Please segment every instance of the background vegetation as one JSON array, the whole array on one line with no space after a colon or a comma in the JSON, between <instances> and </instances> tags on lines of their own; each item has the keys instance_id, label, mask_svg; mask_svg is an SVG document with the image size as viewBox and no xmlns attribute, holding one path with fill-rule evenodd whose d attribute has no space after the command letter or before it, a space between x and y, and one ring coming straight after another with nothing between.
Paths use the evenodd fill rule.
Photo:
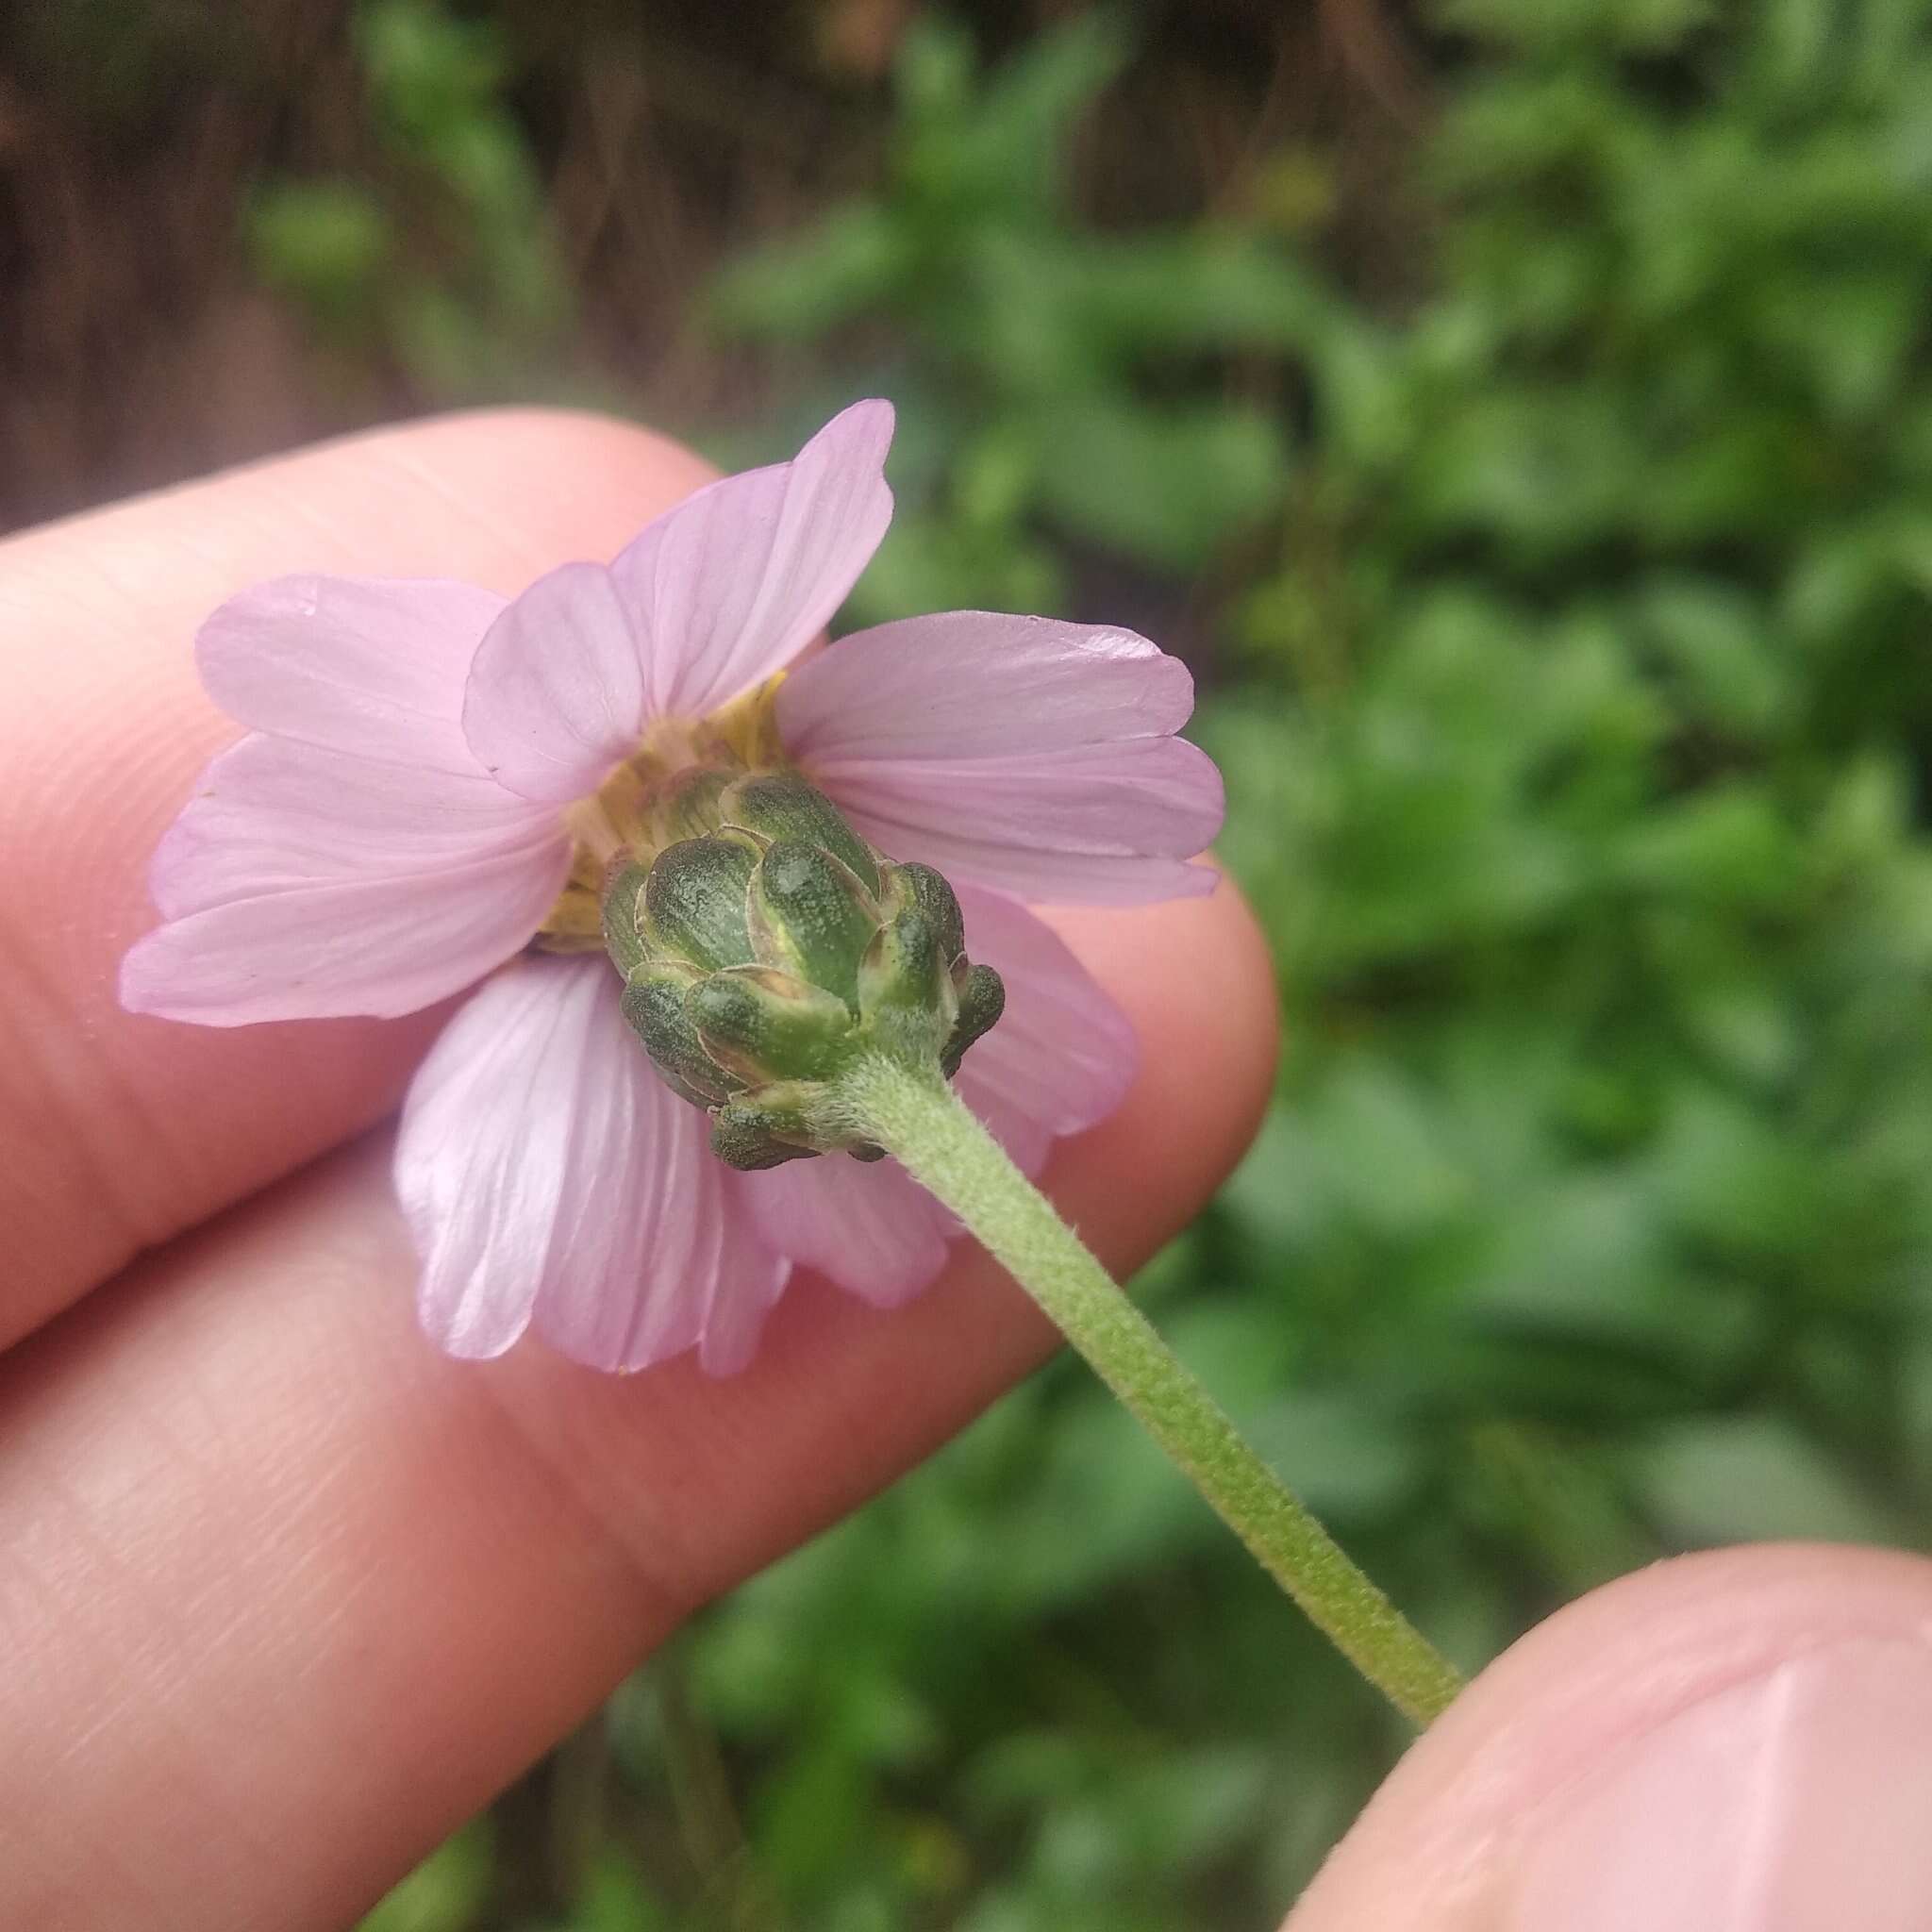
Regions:
<instances>
[{"instance_id":1,"label":"background vegetation","mask_svg":"<svg viewBox=\"0 0 1932 1932\"><path fill-rule=\"evenodd\" d=\"M1225 851L1273 935L1291 1044L1268 1131L1226 1193L1142 1283L1169 1334L1422 1624L1473 1664L1560 1598L1661 1552L1727 1539L1811 1533L1925 1544L1932 1515L1932 838L1927 828L1932 558L1932 6L1925 0L1534 0L918 9L892 0L755 10L411 0L211 8L175 0L42 0L0 25L0 243L13 266L0 317L0 511L13 521L395 410L506 394L561 396L650 415L731 459L779 454L832 404L869 391L899 400L898 524L851 617L975 603L1132 622L1191 657L1234 805ZM772 1926L1126 1932L1271 1925L1396 1748L1390 1724L1074 1368L1056 1367L858 1518L738 1594L379 1909L369 1932Z\"/></svg>"}]
</instances>

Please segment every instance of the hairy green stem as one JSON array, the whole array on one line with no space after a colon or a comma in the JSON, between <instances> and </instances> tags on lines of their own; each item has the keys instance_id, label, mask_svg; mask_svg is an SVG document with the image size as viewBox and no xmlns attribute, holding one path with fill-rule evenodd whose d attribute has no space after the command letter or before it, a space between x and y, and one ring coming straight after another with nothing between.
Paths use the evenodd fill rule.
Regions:
<instances>
[{"instance_id":1,"label":"hairy green stem","mask_svg":"<svg viewBox=\"0 0 1932 1932\"><path fill-rule=\"evenodd\" d=\"M1287 1592L1361 1673L1413 1722L1424 1725L1443 1709L1461 1688L1458 1675L1346 1556L1309 1511L1245 1441L1222 1407L1168 1349L1158 1334L938 1074L869 1056L838 1078L835 1106L846 1123L897 1158L910 1174L954 1212L1036 1301Z\"/></svg>"}]
</instances>

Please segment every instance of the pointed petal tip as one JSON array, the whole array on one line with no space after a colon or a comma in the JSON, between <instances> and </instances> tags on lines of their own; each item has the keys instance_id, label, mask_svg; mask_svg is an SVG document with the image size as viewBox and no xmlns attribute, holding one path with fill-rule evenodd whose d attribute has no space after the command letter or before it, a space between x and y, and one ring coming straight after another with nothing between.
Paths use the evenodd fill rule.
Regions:
<instances>
[{"instance_id":1,"label":"pointed petal tip","mask_svg":"<svg viewBox=\"0 0 1932 1932\"><path fill-rule=\"evenodd\" d=\"M849 439L856 444L877 444L881 462L895 432L896 414L894 407L889 399L874 397L857 400L833 416L808 442L807 448L838 432L839 441Z\"/></svg>"},{"instance_id":2,"label":"pointed petal tip","mask_svg":"<svg viewBox=\"0 0 1932 1932\"><path fill-rule=\"evenodd\" d=\"M791 460L726 476L700 490L653 522L614 558L611 569L649 660L649 708L654 715L703 715L790 664L842 604L891 525L893 499L882 474L895 421L890 403L868 398L841 411L814 434Z\"/></svg>"},{"instance_id":3,"label":"pointed petal tip","mask_svg":"<svg viewBox=\"0 0 1932 1932\"><path fill-rule=\"evenodd\" d=\"M256 1023L267 1016L252 1010L247 1001L210 999L195 991L192 952L184 958L169 924L163 924L134 942L123 957L117 979L117 1002L125 1012L143 1017L216 1028L229 1028Z\"/></svg>"},{"instance_id":4,"label":"pointed petal tip","mask_svg":"<svg viewBox=\"0 0 1932 1932\"><path fill-rule=\"evenodd\" d=\"M158 983L154 968L152 941L155 935L150 933L136 941L122 958L118 974L116 991L117 1002L125 1012L151 1017L171 1018L175 1016L166 1012L166 992Z\"/></svg>"},{"instance_id":5,"label":"pointed petal tip","mask_svg":"<svg viewBox=\"0 0 1932 1932\"><path fill-rule=\"evenodd\" d=\"M417 1311L419 1324L426 1338L452 1359L467 1362L480 1362L497 1359L506 1354L529 1332L530 1319L527 1308L519 1319L495 1324L473 1324L452 1328L440 1322L437 1310L431 1306L426 1274L419 1281Z\"/></svg>"},{"instance_id":6,"label":"pointed petal tip","mask_svg":"<svg viewBox=\"0 0 1932 1932\"><path fill-rule=\"evenodd\" d=\"M1205 855L1183 863L1178 869L1171 896L1174 898L1210 897L1222 885L1224 875L1220 867Z\"/></svg>"}]
</instances>

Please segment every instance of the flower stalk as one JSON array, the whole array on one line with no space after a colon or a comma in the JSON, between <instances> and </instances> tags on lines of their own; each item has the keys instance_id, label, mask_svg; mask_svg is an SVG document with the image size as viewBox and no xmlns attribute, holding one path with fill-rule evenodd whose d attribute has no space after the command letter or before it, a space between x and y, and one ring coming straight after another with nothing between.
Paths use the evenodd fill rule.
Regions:
<instances>
[{"instance_id":1,"label":"flower stalk","mask_svg":"<svg viewBox=\"0 0 1932 1932\"><path fill-rule=\"evenodd\" d=\"M625 984L622 1009L670 1090L709 1115L712 1150L729 1166L749 1171L818 1158L895 1157L909 1176L970 1229L1036 1301L1281 1586L1356 1666L1410 1720L1426 1724L1457 1693L1459 1679L1270 1469L952 1088L963 1056L1002 1016L1006 992L998 971L969 959L960 906L949 883L929 866L895 863L864 841L828 799L794 771L696 770L651 795L654 844L614 857L603 891L605 947Z\"/></svg>"},{"instance_id":2,"label":"flower stalk","mask_svg":"<svg viewBox=\"0 0 1932 1932\"><path fill-rule=\"evenodd\" d=\"M840 1129L885 1149L965 1224L1037 1303L1276 1581L1352 1663L1412 1722L1424 1726L1443 1710L1461 1688L1457 1674L1350 1559L1306 1507L1250 1446L1222 1407L1173 1354L1155 1329L1041 1194L1024 1177L940 1073L874 1054L858 1060L835 1082L828 1105Z\"/></svg>"}]
</instances>

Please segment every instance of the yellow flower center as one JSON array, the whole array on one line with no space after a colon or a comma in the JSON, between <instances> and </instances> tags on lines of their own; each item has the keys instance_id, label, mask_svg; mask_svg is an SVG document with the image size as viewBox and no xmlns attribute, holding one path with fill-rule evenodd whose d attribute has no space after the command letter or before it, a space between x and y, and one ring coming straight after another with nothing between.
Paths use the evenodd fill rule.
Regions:
<instances>
[{"instance_id":1,"label":"yellow flower center","mask_svg":"<svg viewBox=\"0 0 1932 1932\"><path fill-rule=\"evenodd\" d=\"M566 885L532 942L542 951L569 953L602 951L602 898L609 860L625 849L648 859L675 840L694 835L694 827L678 822L676 779L696 771L745 772L783 769L787 763L776 725L775 696L787 674L780 672L702 719L662 719L650 727L635 752L613 769L592 795L567 808L563 815L575 843Z\"/></svg>"}]
</instances>

